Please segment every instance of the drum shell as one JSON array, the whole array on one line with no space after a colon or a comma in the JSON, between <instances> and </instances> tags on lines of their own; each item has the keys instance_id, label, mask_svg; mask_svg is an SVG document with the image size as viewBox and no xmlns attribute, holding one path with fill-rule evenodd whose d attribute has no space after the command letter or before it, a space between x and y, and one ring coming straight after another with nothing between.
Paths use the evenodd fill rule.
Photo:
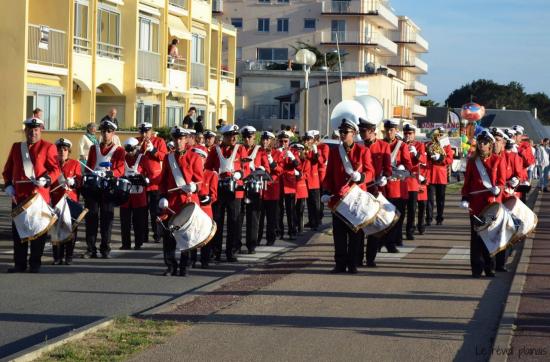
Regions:
<instances>
[{"instance_id":1,"label":"drum shell","mask_svg":"<svg viewBox=\"0 0 550 362\"><path fill-rule=\"evenodd\" d=\"M369 236L370 235L377 237L381 237L390 230L393 225L399 220L400 214L399 210L392 204L388 201L382 193L379 193L376 199L377 199L380 204L380 208L373 223L363 228L365 235Z\"/></svg>"},{"instance_id":2,"label":"drum shell","mask_svg":"<svg viewBox=\"0 0 550 362\"><path fill-rule=\"evenodd\" d=\"M207 244L214 236L216 231L216 224L196 203L185 204L180 212L172 217L169 223L169 228L177 244L177 248L181 251L187 251L195 249ZM181 215L185 215L186 213L190 214L189 218L181 219Z\"/></svg>"},{"instance_id":3,"label":"drum shell","mask_svg":"<svg viewBox=\"0 0 550 362\"><path fill-rule=\"evenodd\" d=\"M534 231L538 223L538 219L536 214L526 205L518 198L513 197L505 201L504 205L511 214L514 219L520 222L518 229L516 233L510 242L512 244L516 243Z\"/></svg>"},{"instance_id":4,"label":"drum shell","mask_svg":"<svg viewBox=\"0 0 550 362\"><path fill-rule=\"evenodd\" d=\"M122 178L116 178L104 179L104 188L102 193L104 198L113 202L115 206L119 206L127 202L130 196L131 187L132 185L130 181L125 178L121 177Z\"/></svg>"},{"instance_id":5,"label":"drum shell","mask_svg":"<svg viewBox=\"0 0 550 362\"><path fill-rule=\"evenodd\" d=\"M333 213L343 221L355 232L357 232L367 226L375 222L377 214L380 208L380 204L376 198L371 194L363 190L356 185L353 185L339 201L331 207Z\"/></svg>"},{"instance_id":6,"label":"drum shell","mask_svg":"<svg viewBox=\"0 0 550 362\"><path fill-rule=\"evenodd\" d=\"M499 203L491 203L483 209L479 216L480 219L485 220L485 225L474 226L474 230L484 242L491 256L495 255L500 251L506 249L514 238L516 234L516 228L511 214L506 207Z\"/></svg>"},{"instance_id":7,"label":"drum shell","mask_svg":"<svg viewBox=\"0 0 550 362\"><path fill-rule=\"evenodd\" d=\"M53 211L46 202L39 192L31 195L12 210L12 218L22 243L23 242L31 241L40 237L48 232L57 220L57 217Z\"/></svg>"}]
</instances>

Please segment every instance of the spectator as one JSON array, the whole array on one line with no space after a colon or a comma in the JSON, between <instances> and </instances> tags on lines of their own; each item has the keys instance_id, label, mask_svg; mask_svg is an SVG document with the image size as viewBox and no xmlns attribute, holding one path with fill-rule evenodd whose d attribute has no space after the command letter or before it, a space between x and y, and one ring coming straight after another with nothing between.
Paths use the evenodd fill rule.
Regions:
<instances>
[{"instance_id":1,"label":"spectator","mask_svg":"<svg viewBox=\"0 0 550 362\"><path fill-rule=\"evenodd\" d=\"M117 109L113 107L113 108L110 109L109 113L102 118L100 122L100 124L104 122L105 121L110 121L116 124L118 129L119 125L118 121L116 117L117 113Z\"/></svg>"},{"instance_id":2,"label":"spectator","mask_svg":"<svg viewBox=\"0 0 550 362\"><path fill-rule=\"evenodd\" d=\"M172 68L176 60L180 58L179 52L177 46L179 42L179 40L175 38L171 41L171 42L168 47L168 68Z\"/></svg>"},{"instance_id":3,"label":"spectator","mask_svg":"<svg viewBox=\"0 0 550 362\"><path fill-rule=\"evenodd\" d=\"M43 113L42 109L38 108L35 108L33 111L33 118L37 118L42 120L43 114Z\"/></svg>"},{"instance_id":4,"label":"spectator","mask_svg":"<svg viewBox=\"0 0 550 362\"><path fill-rule=\"evenodd\" d=\"M544 192L547 188L548 180L548 174L550 167L550 158L548 152L548 147L549 139L545 137L541 142L536 148L536 159L537 171L540 179L539 184L540 190Z\"/></svg>"},{"instance_id":5,"label":"spectator","mask_svg":"<svg viewBox=\"0 0 550 362\"><path fill-rule=\"evenodd\" d=\"M226 123L221 117L220 120L219 118L216 126L216 130L218 130L226 124Z\"/></svg>"},{"instance_id":6,"label":"spectator","mask_svg":"<svg viewBox=\"0 0 550 362\"><path fill-rule=\"evenodd\" d=\"M80 161L86 163L90 148L94 145L100 144L96 136L97 128L96 123L89 123L86 127L86 132L81 138L79 144L79 157Z\"/></svg>"},{"instance_id":7,"label":"spectator","mask_svg":"<svg viewBox=\"0 0 550 362\"><path fill-rule=\"evenodd\" d=\"M182 125L184 128L193 129L194 127L194 122L193 118L195 117L196 113L196 108L194 107L190 107L186 115L183 120Z\"/></svg>"},{"instance_id":8,"label":"spectator","mask_svg":"<svg viewBox=\"0 0 550 362\"><path fill-rule=\"evenodd\" d=\"M194 124L194 128L197 133L201 133L204 132L204 126L202 120L203 122L203 117L199 115L198 117L197 115L196 123Z\"/></svg>"}]
</instances>

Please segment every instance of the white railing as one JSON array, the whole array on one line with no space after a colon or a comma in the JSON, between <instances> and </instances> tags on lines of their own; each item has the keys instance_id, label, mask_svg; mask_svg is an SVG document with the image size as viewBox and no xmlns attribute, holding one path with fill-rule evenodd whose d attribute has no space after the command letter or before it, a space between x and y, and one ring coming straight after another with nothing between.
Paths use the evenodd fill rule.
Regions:
<instances>
[{"instance_id":1,"label":"white railing","mask_svg":"<svg viewBox=\"0 0 550 362\"><path fill-rule=\"evenodd\" d=\"M187 67L187 64L186 59L182 58L173 58L169 56L168 57L168 65L167 63L168 68L181 71L186 71Z\"/></svg>"},{"instance_id":2,"label":"white railing","mask_svg":"<svg viewBox=\"0 0 550 362\"><path fill-rule=\"evenodd\" d=\"M397 44L396 44L381 33L368 33L352 31L323 31L321 35L323 43L336 43L336 39L340 43L378 46L385 49L390 53L397 54Z\"/></svg>"},{"instance_id":3,"label":"white railing","mask_svg":"<svg viewBox=\"0 0 550 362\"><path fill-rule=\"evenodd\" d=\"M223 13L223 0L212 0L212 12Z\"/></svg>"},{"instance_id":4,"label":"white railing","mask_svg":"<svg viewBox=\"0 0 550 362\"><path fill-rule=\"evenodd\" d=\"M138 53L138 78L144 80L159 82L161 81L161 68L160 66L161 62L161 58L160 54L147 51L139 50Z\"/></svg>"},{"instance_id":5,"label":"white railing","mask_svg":"<svg viewBox=\"0 0 550 362\"><path fill-rule=\"evenodd\" d=\"M120 60L122 57L122 47L118 45L100 42L97 42L97 55L104 57Z\"/></svg>"},{"instance_id":6,"label":"white railing","mask_svg":"<svg viewBox=\"0 0 550 362\"><path fill-rule=\"evenodd\" d=\"M377 15L383 18L395 28L398 26L398 17L379 0L352 0L348 1L342 0L322 1L322 13L329 14L347 14L370 15Z\"/></svg>"},{"instance_id":7,"label":"white railing","mask_svg":"<svg viewBox=\"0 0 550 362\"><path fill-rule=\"evenodd\" d=\"M204 64L195 63L191 63L191 87L194 88L203 88L205 87L206 65Z\"/></svg>"},{"instance_id":8,"label":"white railing","mask_svg":"<svg viewBox=\"0 0 550 362\"><path fill-rule=\"evenodd\" d=\"M187 2L187 0L169 0L169 4L183 9L188 9Z\"/></svg>"},{"instance_id":9,"label":"white railing","mask_svg":"<svg viewBox=\"0 0 550 362\"><path fill-rule=\"evenodd\" d=\"M418 81L412 81L407 84L407 89L417 91L421 93L426 94L428 93L428 87L424 84Z\"/></svg>"},{"instance_id":10,"label":"white railing","mask_svg":"<svg viewBox=\"0 0 550 362\"><path fill-rule=\"evenodd\" d=\"M414 66L418 68L425 73L429 72L428 71L428 67L427 63L422 60L419 58L414 58Z\"/></svg>"},{"instance_id":11,"label":"white railing","mask_svg":"<svg viewBox=\"0 0 550 362\"><path fill-rule=\"evenodd\" d=\"M388 63L393 66L410 67L414 67L418 68L421 72L427 73L428 71L428 66L425 62L420 59L416 57L404 58L396 57L392 57L391 61Z\"/></svg>"},{"instance_id":12,"label":"white railing","mask_svg":"<svg viewBox=\"0 0 550 362\"><path fill-rule=\"evenodd\" d=\"M85 54L90 54L91 49L90 46L90 40L83 38L75 36L74 35L74 39L73 50L78 53Z\"/></svg>"},{"instance_id":13,"label":"white railing","mask_svg":"<svg viewBox=\"0 0 550 362\"><path fill-rule=\"evenodd\" d=\"M429 50L429 45L427 41L419 34L402 31L392 31L391 39L396 42L406 43L417 44L422 50L427 51Z\"/></svg>"},{"instance_id":14,"label":"white railing","mask_svg":"<svg viewBox=\"0 0 550 362\"><path fill-rule=\"evenodd\" d=\"M413 107L413 114L417 116L426 116L427 114L427 108L418 104L414 104Z\"/></svg>"},{"instance_id":15,"label":"white railing","mask_svg":"<svg viewBox=\"0 0 550 362\"><path fill-rule=\"evenodd\" d=\"M41 33L38 25L29 24L28 29L28 62L50 66L67 68L67 56L66 58L67 42L66 33L59 30L50 28L49 30L47 44L47 49L40 48Z\"/></svg>"}]
</instances>

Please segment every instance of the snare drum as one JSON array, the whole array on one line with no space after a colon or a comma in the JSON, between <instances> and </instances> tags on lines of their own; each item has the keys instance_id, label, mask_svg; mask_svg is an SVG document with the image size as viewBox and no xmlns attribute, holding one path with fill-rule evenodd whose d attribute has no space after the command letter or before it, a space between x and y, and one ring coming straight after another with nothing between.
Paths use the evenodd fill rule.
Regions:
<instances>
[{"instance_id":1,"label":"snare drum","mask_svg":"<svg viewBox=\"0 0 550 362\"><path fill-rule=\"evenodd\" d=\"M483 241L492 257L500 251L506 249L509 243L515 236L517 229L510 212L501 203L492 203L484 208L479 217L483 223L478 225L474 225L474 229Z\"/></svg>"},{"instance_id":2,"label":"snare drum","mask_svg":"<svg viewBox=\"0 0 550 362\"><path fill-rule=\"evenodd\" d=\"M129 200L131 190L132 186L131 182L125 178L116 178L107 178L103 179L103 196L114 203L115 206L119 206L123 204Z\"/></svg>"},{"instance_id":3,"label":"snare drum","mask_svg":"<svg viewBox=\"0 0 550 362\"><path fill-rule=\"evenodd\" d=\"M169 229L176 241L178 250L187 251L205 246L214 236L216 231L216 224L196 203L186 203L180 211L180 212L173 216L169 223Z\"/></svg>"},{"instance_id":4,"label":"snare drum","mask_svg":"<svg viewBox=\"0 0 550 362\"><path fill-rule=\"evenodd\" d=\"M504 202L504 205L511 215L517 227L517 231L516 233L510 242L512 245L516 243L525 237L533 231L534 231L537 225L538 221L537 215L526 205L518 198L512 197Z\"/></svg>"},{"instance_id":5,"label":"snare drum","mask_svg":"<svg viewBox=\"0 0 550 362\"><path fill-rule=\"evenodd\" d=\"M375 222L376 216L380 209L380 204L376 198L371 194L363 190L355 184L348 191L332 208L334 214L344 221L355 233L367 226Z\"/></svg>"},{"instance_id":6,"label":"snare drum","mask_svg":"<svg viewBox=\"0 0 550 362\"><path fill-rule=\"evenodd\" d=\"M231 193L235 192L237 186L236 181L232 178L225 178L219 180L218 187L222 190L227 192L231 192Z\"/></svg>"},{"instance_id":7,"label":"snare drum","mask_svg":"<svg viewBox=\"0 0 550 362\"><path fill-rule=\"evenodd\" d=\"M72 220L70 209L68 202L68 198L65 194L57 203L54 208L54 211L57 216L57 221L54 226L50 231L51 242L54 244L63 243L72 240L73 237Z\"/></svg>"},{"instance_id":8,"label":"snare drum","mask_svg":"<svg viewBox=\"0 0 550 362\"><path fill-rule=\"evenodd\" d=\"M101 194L101 179L98 175L94 174L87 174L83 176L83 181L82 185L81 192L84 198L88 198L95 199L99 198Z\"/></svg>"},{"instance_id":9,"label":"snare drum","mask_svg":"<svg viewBox=\"0 0 550 362\"><path fill-rule=\"evenodd\" d=\"M363 228L365 235L372 235L378 237L380 237L390 230L393 225L399 220L400 213L394 205L386 199L382 193L379 193L376 199L380 204L380 208L373 223Z\"/></svg>"},{"instance_id":10,"label":"snare drum","mask_svg":"<svg viewBox=\"0 0 550 362\"><path fill-rule=\"evenodd\" d=\"M38 193L34 193L13 209L11 214L17 231L22 242L32 241L47 233L57 220L57 216L41 195Z\"/></svg>"}]
</instances>

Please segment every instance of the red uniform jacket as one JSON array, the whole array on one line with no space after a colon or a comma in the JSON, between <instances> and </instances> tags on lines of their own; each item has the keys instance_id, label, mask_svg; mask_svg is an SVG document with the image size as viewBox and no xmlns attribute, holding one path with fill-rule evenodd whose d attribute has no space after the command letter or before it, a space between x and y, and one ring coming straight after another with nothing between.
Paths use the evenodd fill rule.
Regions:
<instances>
[{"instance_id":1,"label":"red uniform jacket","mask_svg":"<svg viewBox=\"0 0 550 362\"><path fill-rule=\"evenodd\" d=\"M208 170L204 170L204 180L200 187L199 196L210 196L210 202L205 205L201 205L201 209L213 219L213 215L212 204L217 201L218 178L218 174L214 171Z\"/></svg>"},{"instance_id":2,"label":"red uniform jacket","mask_svg":"<svg viewBox=\"0 0 550 362\"><path fill-rule=\"evenodd\" d=\"M322 156L322 162L319 162L318 168L320 184L322 184L325 176L326 175L326 171L327 163L329 155L329 148L328 144L322 143L318 143L317 146L319 155Z\"/></svg>"},{"instance_id":3,"label":"red uniform jacket","mask_svg":"<svg viewBox=\"0 0 550 362\"><path fill-rule=\"evenodd\" d=\"M163 138L157 137L153 137L149 140L152 142L154 149L150 152L145 152L146 143L143 143L141 153L148 156L146 159L144 156L140 162L147 171L148 176L150 183L147 187L147 191L151 191L158 190L161 181L160 177L162 169L162 162L168 153L168 150L165 142ZM143 141L143 137L141 136L136 138L140 143Z\"/></svg>"},{"instance_id":4,"label":"red uniform jacket","mask_svg":"<svg viewBox=\"0 0 550 362\"><path fill-rule=\"evenodd\" d=\"M422 142L414 141L410 144L416 147L417 153L416 157L411 154L412 169L411 172L413 176L406 179L407 187L408 192L418 192L420 185L418 177L419 177L421 168L425 168L427 165L427 156L425 146Z\"/></svg>"},{"instance_id":5,"label":"red uniform jacket","mask_svg":"<svg viewBox=\"0 0 550 362\"><path fill-rule=\"evenodd\" d=\"M426 180L422 183L419 182L419 188L418 192L417 201L427 201L428 197L427 190L427 188L429 184L429 174L428 170L426 166L422 167L420 167L420 175L422 175L425 179Z\"/></svg>"},{"instance_id":6,"label":"red uniform jacket","mask_svg":"<svg viewBox=\"0 0 550 362\"><path fill-rule=\"evenodd\" d=\"M267 184L267 187L262 194L263 200L270 201L276 201L280 199L281 192L280 177L283 171L282 164L282 158L283 154L277 149L271 149L270 153L273 159L273 162L270 166L269 171L272 181ZM266 154L266 158L268 153L266 150L261 150Z\"/></svg>"},{"instance_id":7,"label":"red uniform jacket","mask_svg":"<svg viewBox=\"0 0 550 362\"><path fill-rule=\"evenodd\" d=\"M74 177L75 181L75 185L71 188L67 189L63 186L52 192L51 193L52 204L54 207L64 194L67 194L70 199L78 203L79 195L77 190L80 186L82 181L82 169L81 165L77 160L71 159L67 159L60 167L62 175L66 178ZM59 178L52 182L51 188L53 189L59 185Z\"/></svg>"},{"instance_id":8,"label":"red uniform jacket","mask_svg":"<svg viewBox=\"0 0 550 362\"><path fill-rule=\"evenodd\" d=\"M518 146L518 154L522 156L523 162L523 166L524 168L528 168L530 166L535 164L536 160L532 150L530 142L526 141L522 141Z\"/></svg>"},{"instance_id":9,"label":"red uniform jacket","mask_svg":"<svg viewBox=\"0 0 550 362\"><path fill-rule=\"evenodd\" d=\"M280 178L282 190L283 194L296 194L296 179L295 170L300 171L301 167L300 159L299 158L299 154L297 150L290 149L296 159L292 160L287 156L287 150L283 150L280 160L283 171Z\"/></svg>"},{"instance_id":10,"label":"red uniform jacket","mask_svg":"<svg viewBox=\"0 0 550 362\"><path fill-rule=\"evenodd\" d=\"M331 193L332 197L329 203L329 207L333 207L338 200L347 193L353 182L348 181L350 177L346 172L340 156L339 146L332 146L330 150L327 168L327 172L323 184L323 189ZM366 190L366 184L372 181L374 177L374 170L372 163L369 149L362 145L358 144L353 144L351 148L346 152L353 169L364 174L364 181L358 185L364 190Z\"/></svg>"},{"instance_id":11,"label":"red uniform jacket","mask_svg":"<svg viewBox=\"0 0 550 362\"><path fill-rule=\"evenodd\" d=\"M98 145L90 148L87 161L87 165L90 169L94 170L96 166L96 147L100 147L100 151L102 155L107 155L110 151L112 147L118 147L114 152L110 161L112 165L110 169L113 173L113 177L120 177L124 175L124 162L125 152L123 148L113 144L107 147L103 144Z\"/></svg>"},{"instance_id":12,"label":"red uniform jacket","mask_svg":"<svg viewBox=\"0 0 550 362\"><path fill-rule=\"evenodd\" d=\"M130 196L128 201L120 206L124 208L139 208L148 207L147 198L146 187L142 187L143 191L137 194L137 188L133 186L133 192L130 193ZM125 161L128 167L133 167L137 159L138 155L125 154ZM148 175L143 166L145 157L145 155L141 157L140 164L138 165L137 172L148 178Z\"/></svg>"},{"instance_id":13,"label":"red uniform jacket","mask_svg":"<svg viewBox=\"0 0 550 362\"><path fill-rule=\"evenodd\" d=\"M203 168L217 172L220 180L232 176L229 172L220 172L220 161L216 149L216 147L212 147L209 152L205 163ZM233 172L238 171L243 172L243 176L237 183L237 185L242 186L243 185L244 171L242 167L242 159L248 157L245 149L242 145L238 145L239 147L235 159L233 163ZM220 147L222 154L225 158L229 158L233 151L234 147L221 144ZM234 196L238 199L242 199L244 196L244 191L236 191Z\"/></svg>"},{"instance_id":14,"label":"red uniform jacket","mask_svg":"<svg viewBox=\"0 0 550 362\"><path fill-rule=\"evenodd\" d=\"M323 155L318 151L317 155L311 151L304 151L304 157L302 165L302 176L305 180L307 186L307 190L320 189L320 182L319 169L320 165L324 163Z\"/></svg>"},{"instance_id":15,"label":"red uniform jacket","mask_svg":"<svg viewBox=\"0 0 550 362\"><path fill-rule=\"evenodd\" d=\"M441 161L435 162L428 156L428 166L431 184L448 184L448 168L453 162L454 153L450 145L448 145L442 148L445 150L446 156ZM428 148L430 143L427 144L426 148Z\"/></svg>"},{"instance_id":16,"label":"red uniform jacket","mask_svg":"<svg viewBox=\"0 0 550 362\"><path fill-rule=\"evenodd\" d=\"M198 194L196 192L189 195L180 190L170 192L168 191L177 187L170 165L168 161L168 157L167 156L163 164L161 177L160 192L168 200L169 206L174 212L178 213L182 208L185 203L192 202L199 204ZM196 186L200 189L201 185L204 180L204 175L203 162L198 154L189 150L185 150L181 152L174 152L176 160L179 166L186 184L191 182L202 183Z\"/></svg>"},{"instance_id":17,"label":"red uniform jacket","mask_svg":"<svg viewBox=\"0 0 550 362\"><path fill-rule=\"evenodd\" d=\"M371 155L373 165L375 172L375 178L383 175L389 178L392 174L391 159L391 154L390 145L386 142L382 140L376 140L371 143L365 142L365 146L369 148Z\"/></svg>"},{"instance_id":18,"label":"red uniform jacket","mask_svg":"<svg viewBox=\"0 0 550 362\"><path fill-rule=\"evenodd\" d=\"M470 195L471 192L487 189L482 182L482 180L476 166L474 157L470 158L467 163L464 181L464 185L462 189L462 197L470 202L470 214L479 215L488 204L495 202L501 202L504 187L506 180L505 176L506 172L505 162L503 160L500 156L493 154L482 162L483 163L493 186L499 186L502 192L496 197L489 191L478 194Z\"/></svg>"},{"instance_id":19,"label":"red uniform jacket","mask_svg":"<svg viewBox=\"0 0 550 362\"><path fill-rule=\"evenodd\" d=\"M31 183L17 183L17 181L24 180L28 180L24 172L21 150L21 142L17 142L13 144L4 168L3 175L5 185L12 185L16 193L16 203L20 203L32 194L36 190L41 194L46 202L50 202L50 188L38 187ZM38 178L47 174L50 178L52 182L58 178L60 174L56 146L44 140L41 140L29 146L30 159L33 165L35 177Z\"/></svg>"},{"instance_id":20,"label":"red uniform jacket","mask_svg":"<svg viewBox=\"0 0 550 362\"><path fill-rule=\"evenodd\" d=\"M252 170L251 171L250 163L253 161L254 163L254 169L258 169L261 165L268 173L269 171L269 163L267 158L267 154L263 151L261 147L260 147L257 152L254 160L251 161L243 161L242 164L243 174L244 172L243 178L249 176ZM244 149L245 159L249 159L255 147L254 146L247 148L246 146L242 145L240 146Z\"/></svg>"},{"instance_id":21,"label":"red uniform jacket","mask_svg":"<svg viewBox=\"0 0 550 362\"><path fill-rule=\"evenodd\" d=\"M393 180L389 179L387 184L385 188L385 196L389 198L400 198L407 199L408 197L407 184L406 180ZM403 165L406 170L412 170L412 165L410 153L407 146L405 142L402 142L399 150L397 153L395 160L395 166ZM390 151L390 156L397 144L398 140L396 138L393 142L389 143Z\"/></svg>"},{"instance_id":22,"label":"red uniform jacket","mask_svg":"<svg viewBox=\"0 0 550 362\"><path fill-rule=\"evenodd\" d=\"M506 181L513 177L517 177L520 181L520 182L527 181L527 174L526 170L523 166L523 158L517 153L510 151L506 151L504 152L506 163Z\"/></svg>"}]
</instances>

